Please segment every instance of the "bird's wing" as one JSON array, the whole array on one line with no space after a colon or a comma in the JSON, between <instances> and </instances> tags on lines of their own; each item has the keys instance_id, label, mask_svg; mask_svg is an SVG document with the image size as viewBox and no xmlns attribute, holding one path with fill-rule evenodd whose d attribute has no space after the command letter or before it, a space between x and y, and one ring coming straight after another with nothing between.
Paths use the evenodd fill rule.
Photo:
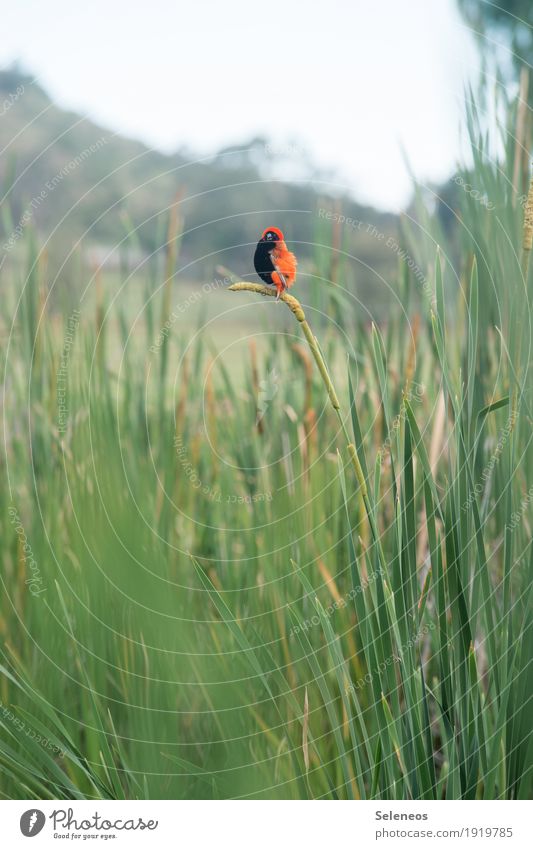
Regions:
<instances>
[{"instance_id":1,"label":"bird's wing","mask_svg":"<svg viewBox=\"0 0 533 849\"><path fill-rule=\"evenodd\" d=\"M274 258L272 256L272 260L275 270L284 288L287 289L288 285L285 277L279 266Z\"/></svg>"},{"instance_id":2,"label":"bird's wing","mask_svg":"<svg viewBox=\"0 0 533 849\"><path fill-rule=\"evenodd\" d=\"M284 250L274 250L271 254L271 258L275 268L278 273L283 280L284 284L290 286L294 281L296 274L297 260L293 253L292 253L286 249Z\"/></svg>"}]
</instances>

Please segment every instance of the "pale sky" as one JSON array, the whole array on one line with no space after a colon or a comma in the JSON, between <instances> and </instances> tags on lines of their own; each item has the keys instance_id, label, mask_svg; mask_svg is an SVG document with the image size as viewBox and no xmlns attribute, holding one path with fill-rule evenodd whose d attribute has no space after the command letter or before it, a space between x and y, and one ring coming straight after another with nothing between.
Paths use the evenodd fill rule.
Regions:
<instances>
[{"instance_id":1,"label":"pale sky","mask_svg":"<svg viewBox=\"0 0 533 849\"><path fill-rule=\"evenodd\" d=\"M292 141L305 147L319 166L336 169L344 186L360 200L397 211L409 198L410 183L401 152L403 146L417 176L424 181L441 181L449 175L458 156L462 95L465 81L477 72L476 44L458 14L454 0L343 0L256 2L252 0L153 0L149 1L97 0L81 5L68 0L23 0L3 5L0 65L5 67L17 58L43 85L60 105L82 112L111 129L142 140L167 152L185 145L198 154L208 154L225 145L242 142L259 133L268 135L279 145Z\"/></svg>"}]
</instances>

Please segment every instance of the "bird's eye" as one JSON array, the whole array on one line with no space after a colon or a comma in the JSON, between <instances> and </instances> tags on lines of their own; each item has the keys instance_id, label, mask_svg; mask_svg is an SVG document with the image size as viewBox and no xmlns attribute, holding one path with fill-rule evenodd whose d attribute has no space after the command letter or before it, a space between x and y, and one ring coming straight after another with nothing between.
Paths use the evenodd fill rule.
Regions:
<instances>
[{"instance_id":1,"label":"bird's eye","mask_svg":"<svg viewBox=\"0 0 533 849\"><path fill-rule=\"evenodd\" d=\"M268 232L270 233L267 233L266 238L269 240L273 239L272 238L272 233Z\"/></svg>"}]
</instances>

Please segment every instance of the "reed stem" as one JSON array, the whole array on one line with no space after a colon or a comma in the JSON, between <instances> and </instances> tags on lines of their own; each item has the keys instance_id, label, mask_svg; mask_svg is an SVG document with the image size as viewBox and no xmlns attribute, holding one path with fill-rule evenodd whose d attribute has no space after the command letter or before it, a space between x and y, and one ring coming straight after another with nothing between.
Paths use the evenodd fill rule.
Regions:
<instances>
[{"instance_id":1,"label":"reed stem","mask_svg":"<svg viewBox=\"0 0 533 849\"><path fill-rule=\"evenodd\" d=\"M316 339L308 323L303 309L299 301L293 296L285 292L280 295L280 300L284 302L295 316L301 326L327 391L331 404L337 415L347 446L348 455L361 491L367 515L374 541L378 545L379 555L383 565L384 557L380 542L369 499L366 483L356 448L349 435L340 408L338 397L330 375ZM238 282L229 286L228 290L234 292L247 291L269 297L277 296L276 290L262 284L243 282Z\"/></svg>"}]
</instances>

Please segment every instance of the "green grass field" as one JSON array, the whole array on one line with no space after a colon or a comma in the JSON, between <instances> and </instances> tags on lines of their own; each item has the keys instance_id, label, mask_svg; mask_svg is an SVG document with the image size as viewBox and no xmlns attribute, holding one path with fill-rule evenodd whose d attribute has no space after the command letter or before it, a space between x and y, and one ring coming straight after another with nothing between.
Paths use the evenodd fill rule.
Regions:
<instances>
[{"instance_id":1,"label":"green grass field","mask_svg":"<svg viewBox=\"0 0 533 849\"><path fill-rule=\"evenodd\" d=\"M300 324L286 305L253 293L174 282L180 235L170 222L165 265L145 275L97 275L86 269L61 300L50 287L42 250L29 230L16 248L23 265L7 259L2 268L3 449L1 487L2 579L0 697L0 789L4 798L210 798L469 799L524 798L531 794L531 586L533 502L530 245L523 221L533 210L519 198L528 188L528 158L514 141L515 106L510 104L501 162L488 158L475 114L471 116L473 166L466 176L479 195L464 193L451 240L421 195L417 195L418 222L403 230L397 275L383 282L388 298L371 310L343 280L350 279L355 259L336 250L335 224L317 217L316 262L302 270L294 295L300 299L329 373L322 375Z\"/></svg>"}]
</instances>

